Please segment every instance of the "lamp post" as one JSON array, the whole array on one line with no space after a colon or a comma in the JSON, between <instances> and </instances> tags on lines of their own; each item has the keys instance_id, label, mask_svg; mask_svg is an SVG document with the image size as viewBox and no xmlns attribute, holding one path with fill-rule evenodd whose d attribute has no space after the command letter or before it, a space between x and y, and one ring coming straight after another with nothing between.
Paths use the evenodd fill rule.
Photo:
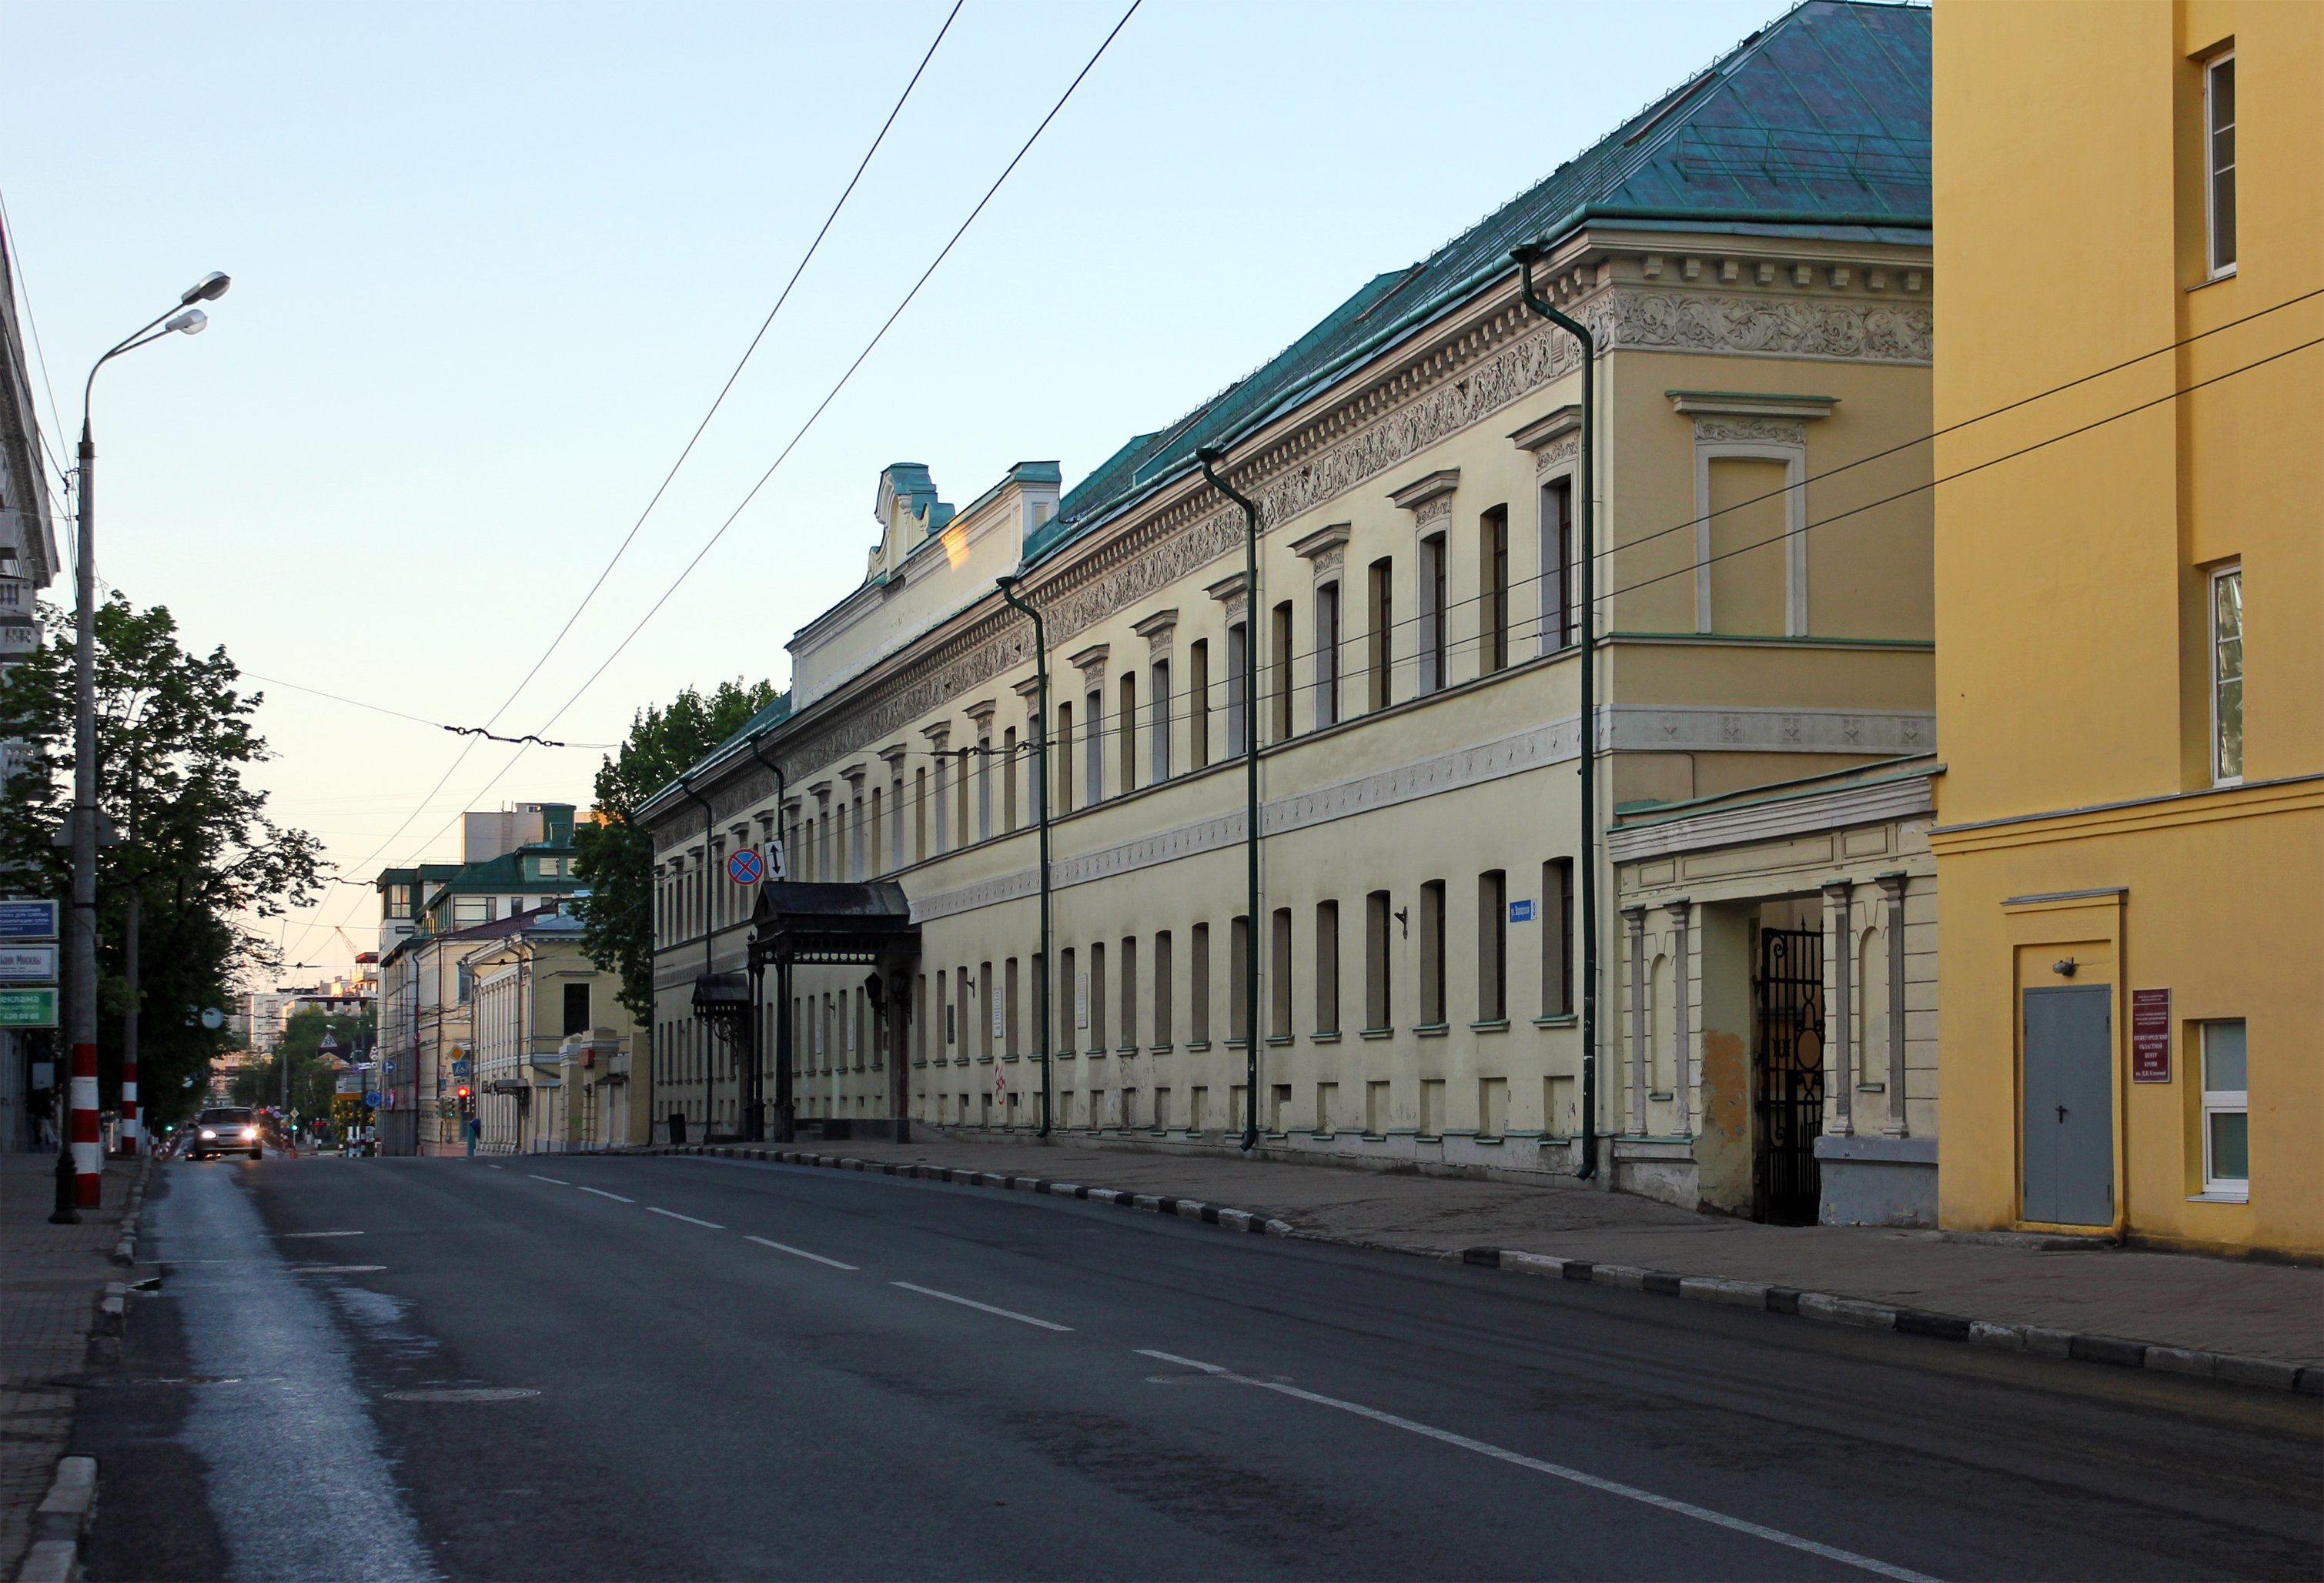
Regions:
<instances>
[{"instance_id":1,"label":"lamp post","mask_svg":"<svg viewBox=\"0 0 2324 1583\"><path fill-rule=\"evenodd\" d=\"M84 425L77 453L79 496L75 670L75 793L71 823L72 900L69 1021L71 1057L69 1127L60 1130L55 1223L74 1223L80 1207L96 1208L101 1201L102 1161L97 1122L97 769L95 713L95 576L94 447L90 412L94 379L107 361L171 333L198 334L207 326L208 315L195 304L221 298L231 285L228 275L213 272L182 293L178 308L142 327L106 353L92 367L84 389Z\"/></svg>"}]
</instances>

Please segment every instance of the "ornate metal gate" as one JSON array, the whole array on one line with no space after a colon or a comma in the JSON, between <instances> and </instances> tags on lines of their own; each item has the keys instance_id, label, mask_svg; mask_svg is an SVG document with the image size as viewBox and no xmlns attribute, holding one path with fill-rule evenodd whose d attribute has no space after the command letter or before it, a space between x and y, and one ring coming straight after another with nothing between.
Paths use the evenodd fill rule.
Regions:
<instances>
[{"instance_id":1,"label":"ornate metal gate","mask_svg":"<svg viewBox=\"0 0 2324 1583\"><path fill-rule=\"evenodd\" d=\"M1755 1219L1777 1223L1812 1223L1818 1217L1821 1173L1812 1150L1822 1124L1824 1096L1824 1013L1821 932L1814 930L1766 930L1761 933L1758 971L1754 983L1758 1028L1755 1088Z\"/></svg>"}]
</instances>

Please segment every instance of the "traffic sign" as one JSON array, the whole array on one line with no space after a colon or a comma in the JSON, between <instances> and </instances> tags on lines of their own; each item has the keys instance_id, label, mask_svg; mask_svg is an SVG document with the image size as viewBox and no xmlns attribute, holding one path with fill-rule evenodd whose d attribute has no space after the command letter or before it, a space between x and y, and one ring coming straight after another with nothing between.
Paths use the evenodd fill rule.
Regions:
<instances>
[{"instance_id":1,"label":"traffic sign","mask_svg":"<svg viewBox=\"0 0 2324 1583\"><path fill-rule=\"evenodd\" d=\"M58 990L53 988L27 988L23 989L0 989L0 1028L54 1027L58 1026Z\"/></svg>"},{"instance_id":2,"label":"traffic sign","mask_svg":"<svg viewBox=\"0 0 2324 1583\"><path fill-rule=\"evenodd\" d=\"M367 1091L363 1096L364 1102L368 1106L377 1109L381 1104L382 1096L376 1091Z\"/></svg>"},{"instance_id":3,"label":"traffic sign","mask_svg":"<svg viewBox=\"0 0 2324 1583\"><path fill-rule=\"evenodd\" d=\"M0 940L33 940L54 939L58 937L59 903L46 899L0 901Z\"/></svg>"},{"instance_id":4,"label":"traffic sign","mask_svg":"<svg viewBox=\"0 0 2324 1583\"><path fill-rule=\"evenodd\" d=\"M762 876L762 864L757 850L746 847L734 851L726 861L727 874L734 883L745 886L757 883Z\"/></svg>"}]
</instances>

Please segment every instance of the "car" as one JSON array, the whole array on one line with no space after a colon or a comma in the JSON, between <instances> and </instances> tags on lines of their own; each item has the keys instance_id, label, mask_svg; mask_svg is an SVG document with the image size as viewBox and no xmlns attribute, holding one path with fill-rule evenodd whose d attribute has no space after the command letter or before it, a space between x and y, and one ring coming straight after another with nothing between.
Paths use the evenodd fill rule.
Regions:
<instances>
[{"instance_id":1,"label":"car","mask_svg":"<svg viewBox=\"0 0 2324 1583\"><path fill-rule=\"evenodd\" d=\"M263 1158L263 1144L252 1111L244 1108L210 1108L199 1112L185 1152L189 1159L200 1160L217 1155L246 1152L253 1160Z\"/></svg>"}]
</instances>

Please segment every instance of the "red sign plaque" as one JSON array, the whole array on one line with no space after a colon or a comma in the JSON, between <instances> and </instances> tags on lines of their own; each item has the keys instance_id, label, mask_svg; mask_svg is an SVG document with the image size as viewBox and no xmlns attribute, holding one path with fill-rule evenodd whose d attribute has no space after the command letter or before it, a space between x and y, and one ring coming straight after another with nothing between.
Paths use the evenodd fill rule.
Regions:
<instances>
[{"instance_id":1,"label":"red sign plaque","mask_svg":"<svg viewBox=\"0 0 2324 1583\"><path fill-rule=\"evenodd\" d=\"M2131 991L2131 1049L2132 1080L2136 1082L2170 1082L2172 1079L2171 990L2167 989L2143 989Z\"/></svg>"}]
</instances>

